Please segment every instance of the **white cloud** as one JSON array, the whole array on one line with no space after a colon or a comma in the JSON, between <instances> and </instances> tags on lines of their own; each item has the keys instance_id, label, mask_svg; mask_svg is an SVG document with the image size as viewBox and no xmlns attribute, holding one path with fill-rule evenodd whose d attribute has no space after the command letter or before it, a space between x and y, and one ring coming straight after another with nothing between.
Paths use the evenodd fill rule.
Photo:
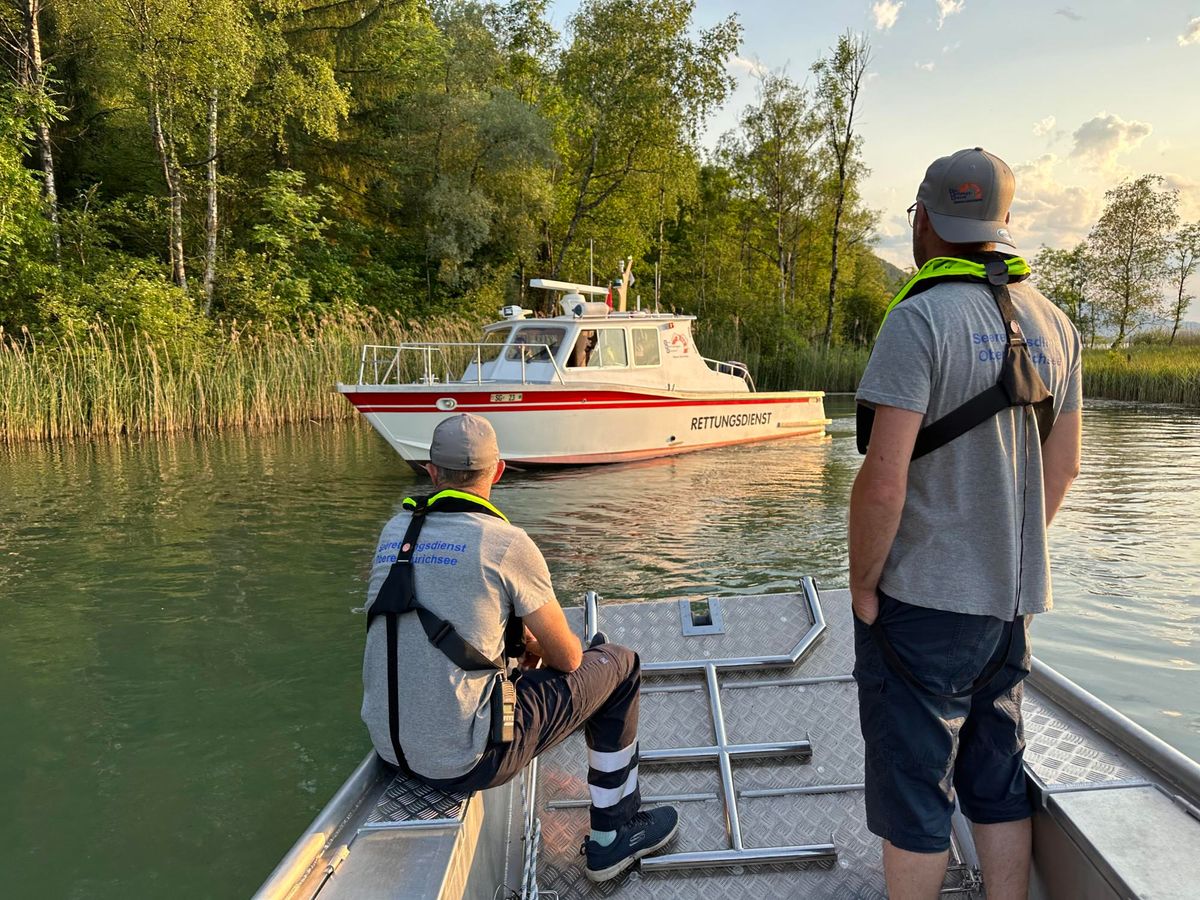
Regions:
<instances>
[{"instance_id":1,"label":"white cloud","mask_svg":"<svg viewBox=\"0 0 1200 900\"><path fill-rule=\"evenodd\" d=\"M938 22L937 27L940 31L944 23L947 18L963 11L965 4L965 0L936 0L938 11Z\"/></svg>"},{"instance_id":2,"label":"white cloud","mask_svg":"<svg viewBox=\"0 0 1200 900\"><path fill-rule=\"evenodd\" d=\"M1200 44L1200 15L1190 21L1183 34L1179 35L1177 39L1179 46L1183 47L1193 44Z\"/></svg>"},{"instance_id":3,"label":"white cloud","mask_svg":"<svg viewBox=\"0 0 1200 900\"><path fill-rule=\"evenodd\" d=\"M1053 130L1056 124L1056 118L1052 115L1046 117L1035 123L1032 130L1034 135L1040 137L1050 134Z\"/></svg>"},{"instance_id":4,"label":"white cloud","mask_svg":"<svg viewBox=\"0 0 1200 900\"><path fill-rule=\"evenodd\" d=\"M1014 167L1016 193L1012 206L1012 229L1023 252L1032 255L1040 244L1058 248L1070 248L1085 238L1095 221L1099 211L1098 192L1080 186L1064 184L1057 171L1062 159L1049 153L1036 159Z\"/></svg>"},{"instance_id":5,"label":"white cloud","mask_svg":"<svg viewBox=\"0 0 1200 900\"><path fill-rule=\"evenodd\" d=\"M951 44L947 44L942 47L942 54L948 54L957 51L961 46L961 41L957 41Z\"/></svg>"},{"instance_id":6,"label":"white cloud","mask_svg":"<svg viewBox=\"0 0 1200 900\"><path fill-rule=\"evenodd\" d=\"M1200 181L1177 173L1167 172L1163 176L1168 188L1178 191L1179 197L1179 213L1182 221L1195 221L1200 220Z\"/></svg>"},{"instance_id":7,"label":"white cloud","mask_svg":"<svg viewBox=\"0 0 1200 900\"><path fill-rule=\"evenodd\" d=\"M1103 112L1084 123L1073 133L1074 145L1070 155L1091 164L1100 169L1113 169L1119 156L1138 148L1153 131L1151 124L1134 120L1125 121L1117 115Z\"/></svg>"},{"instance_id":8,"label":"white cloud","mask_svg":"<svg viewBox=\"0 0 1200 900\"><path fill-rule=\"evenodd\" d=\"M900 11L904 7L904 2L893 0L878 0L872 5L871 9L876 30L887 31L895 25Z\"/></svg>"},{"instance_id":9,"label":"white cloud","mask_svg":"<svg viewBox=\"0 0 1200 900\"><path fill-rule=\"evenodd\" d=\"M931 60L929 61L914 61L914 67L919 70L927 72L933 71L935 67L935 62Z\"/></svg>"},{"instance_id":10,"label":"white cloud","mask_svg":"<svg viewBox=\"0 0 1200 900\"><path fill-rule=\"evenodd\" d=\"M768 70L766 66L757 59L744 58L735 54L731 56L727 64L729 68L740 71L752 76L760 76L765 74Z\"/></svg>"}]
</instances>

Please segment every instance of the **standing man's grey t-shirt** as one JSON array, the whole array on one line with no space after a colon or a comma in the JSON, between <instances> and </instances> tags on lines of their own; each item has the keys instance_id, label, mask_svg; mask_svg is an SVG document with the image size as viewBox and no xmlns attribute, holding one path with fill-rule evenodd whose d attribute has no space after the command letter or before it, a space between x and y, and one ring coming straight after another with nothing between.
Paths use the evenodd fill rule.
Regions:
<instances>
[{"instance_id":1,"label":"standing man's grey t-shirt","mask_svg":"<svg viewBox=\"0 0 1200 900\"><path fill-rule=\"evenodd\" d=\"M501 654L506 623L511 613L524 617L555 598L544 557L524 530L485 513L430 513L423 527L413 555L415 592L421 604L453 625L461 637L491 659ZM497 675L490 672L466 672L456 667L441 651L431 645L416 615L399 616L398 655L402 662L399 698L399 733L406 760L412 771L431 779L455 779L470 771L483 754L490 732L490 699ZM378 754L395 764L389 735L385 621L381 616L370 626L363 666L364 695L362 715ZM391 567L412 517L406 510L385 525L375 553L368 592L372 604Z\"/></svg>"},{"instance_id":2,"label":"standing man's grey t-shirt","mask_svg":"<svg viewBox=\"0 0 1200 900\"><path fill-rule=\"evenodd\" d=\"M882 572L879 588L893 597L919 606L1011 620L1016 612L1023 614L1045 612L1052 604L1042 489L1026 489L1043 479L1036 424L1027 409L1012 407L939 449L910 463L907 495L898 532ZM869 405L884 405L924 414L923 426L936 420L997 382L1007 342L1002 320L991 291L983 285L953 282L936 285L896 306L884 324L859 387L856 399ZM1034 363L1054 397L1055 415L1081 408L1081 337L1066 315L1027 283L1010 285L1011 296Z\"/></svg>"}]
</instances>

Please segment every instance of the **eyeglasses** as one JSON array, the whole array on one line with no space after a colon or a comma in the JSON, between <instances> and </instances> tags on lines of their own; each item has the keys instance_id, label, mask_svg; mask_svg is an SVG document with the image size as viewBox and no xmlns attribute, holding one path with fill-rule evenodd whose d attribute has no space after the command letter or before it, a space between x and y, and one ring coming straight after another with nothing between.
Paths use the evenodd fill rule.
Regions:
<instances>
[{"instance_id":1,"label":"eyeglasses","mask_svg":"<svg viewBox=\"0 0 1200 900\"><path fill-rule=\"evenodd\" d=\"M914 202L906 211L908 224L911 230L915 225L915 214L917 207L917 202Z\"/></svg>"}]
</instances>

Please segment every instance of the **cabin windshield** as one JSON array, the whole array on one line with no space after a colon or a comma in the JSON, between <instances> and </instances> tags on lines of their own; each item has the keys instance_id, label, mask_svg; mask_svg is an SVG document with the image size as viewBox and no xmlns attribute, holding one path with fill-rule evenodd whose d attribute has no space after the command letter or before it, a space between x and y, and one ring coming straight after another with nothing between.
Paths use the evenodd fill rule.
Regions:
<instances>
[{"instance_id":1,"label":"cabin windshield","mask_svg":"<svg viewBox=\"0 0 1200 900\"><path fill-rule=\"evenodd\" d=\"M526 362L550 362L557 354L565 335L566 328L562 326L533 325L519 328L513 337L512 343L507 352L506 358L511 361L519 361L523 355Z\"/></svg>"},{"instance_id":2,"label":"cabin windshield","mask_svg":"<svg viewBox=\"0 0 1200 900\"><path fill-rule=\"evenodd\" d=\"M485 363L494 361L498 358L504 345L512 332L512 327L503 327L485 333L481 342L484 346L480 348L480 362Z\"/></svg>"}]
</instances>

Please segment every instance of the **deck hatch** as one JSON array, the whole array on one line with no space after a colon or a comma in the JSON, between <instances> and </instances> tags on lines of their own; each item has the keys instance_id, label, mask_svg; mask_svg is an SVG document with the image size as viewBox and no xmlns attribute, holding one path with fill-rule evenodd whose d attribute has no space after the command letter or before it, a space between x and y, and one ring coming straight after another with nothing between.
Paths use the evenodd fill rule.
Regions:
<instances>
[{"instance_id":1,"label":"deck hatch","mask_svg":"<svg viewBox=\"0 0 1200 900\"><path fill-rule=\"evenodd\" d=\"M724 634L725 630L720 601L717 597L693 600L681 599L679 605L682 634L686 636Z\"/></svg>"}]
</instances>

